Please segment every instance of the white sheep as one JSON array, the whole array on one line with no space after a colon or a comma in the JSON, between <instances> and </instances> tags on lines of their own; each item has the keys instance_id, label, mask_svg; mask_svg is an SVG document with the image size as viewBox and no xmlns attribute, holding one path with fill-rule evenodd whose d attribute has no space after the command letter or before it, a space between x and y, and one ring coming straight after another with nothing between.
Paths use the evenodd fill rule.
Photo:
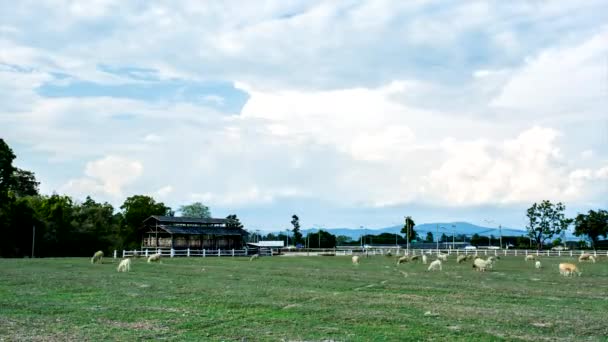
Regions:
<instances>
[{"instance_id":1,"label":"white sheep","mask_svg":"<svg viewBox=\"0 0 608 342\"><path fill-rule=\"evenodd\" d=\"M131 260L130 258L127 258L122 260L121 261L118 266L117 269L118 272L130 272Z\"/></svg>"},{"instance_id":2,"label":"white sheep","mask_svg":"<svg viewBox=\"0 0 608 342\"><path fill-rule=\"evenodd\" d=\"M525 255L525 259L526 263L528 261L532 261L536 259L537 258L533 255L527 255L526 257Z\"/></svg>"},{"instance_id":3,"label":"white sheep","mask_svg":"<svg viewBox=\"0 0 608 342\"><path fill-rule=\"evenodd\" d=\"M397 265L399 265L399 264L408 262L410 260L408 256L403 256L397 259Z\"/></svg>"},{"instance_id":4,"label":"white sheep","mask_svg":"<svg viewBox=\"0 0 608 342\"><path fill-rule=\"evenodd\" d=\"M95 252L93 257L91 258L91 262L92 264L97 263L102 263L102 260L104 255L103 251L98 251L96 252Z\"/></svg>"},{"instance_id":5,"label":"white sheep","mask_svg":"<svg viewBox=\"0 0 608 342\"><path fill-rule=\"evenodd\" d=\"M422 255L422 260L423 264L427 265L426 264L428 263L428 259L427 255L422 254L424 255Z\"/></svg>"},{"instance_id":6,"label":"white sheep","mask_svg":"<svg viewBox=\"0 0 608 342\"><path fill-rule=\"evenodd\" d=\"M448 255L449 254L438 254L437 257L437 259L442 261L445 262L447 261Z\"/></svg>"},{"instance_id":7,"label":"white sheep","mask_svg":"<svg viewBox=\"0 0 608 342\"><path fill-rule=\"evenodd\" d=\"M467 260L467 256L463 255L459 255L457 258L457 263L459 263L459 264Z\"/></svg>"},{"instance_id":8,"label":"white sheep","mask_svg":"<svg viewBox=\"0 0 608 342\"><path fill-rule=\"evenodd\" d=\"M259 259L259 254L255 253L257 254L252 255L249 260L249 261L253 261Z\"/></svg>"},{"instance_id":9,"label":"white sheep","mask_svg":"<svg viewBox=\"0 0 608 342\"><path fill-rule=\"evenodd\" d=\"M590 261L594 263L596 262L596 260L594 256L588 253L583 253L585 254L580 255L578 260L580 261L578 262L589 261Z\"/></svg>"},{"instance_id":10,"label":"white sheep","mask_svg":"<svg viewBox=\"0 0 608 342\"><path fill-rule=\"evenodd\" d=\"M579 277L581 274L576 265L569 263L560 263L559 266L559 270L561 275L566 276L572 276L575 272Z\"/></svg>"},{"instance_id":11,"label":"white sheep","mask_svg":"<svg viewBox=\"0 0 608 342\"><path fill-rule=\"evenodd\" d=\"M536 269L540 269L542 267L541 262L537 260L535 263L535 267Z\"/></svg>"},{"instance_id":12,"label":"white sheep","mask_svg":"<svg viewBox=\"0 0 608 342\"><path fill-rule=\"evenodd\" d=\"M352 260L352 264L357 265L359 265L359 258L360 260L359 256L355 256L357 255L353 256L352 255L351 262Z\"/></svg>"},{"instance_id":13,"label":"white sheep","mask_svg":"<svg viewBox=\"0 0 608 342\"><path fill-rule=\"evenodd\" d=\"M160 253L156 253L149 256L147 260L148 263L155 262L160 262L161 258L162 255Z\"/></svg>"},{"instance_id":14,"label":"white sheep","mask_svg":"<svg viewBox=\"0 0 608 342\"><path fill-rule=\"evenodd\" d=\"M492 268L492 261L490 260L485 260L481 258L478 258L474 260L472 268L478 269L476 270L484 273L487 268Z\"/></svg>"},{"instance_id":15,"label":"white sheep","mask_svg":"<svg viewBox=\"0 0 608 342\"><path fill-rule=\"evenodd\" d=\"M428 267L427 271L432 271L437 270L442 271L442 261L438 259L430 263L429 267Z\"/></svg>"}]
</instances>

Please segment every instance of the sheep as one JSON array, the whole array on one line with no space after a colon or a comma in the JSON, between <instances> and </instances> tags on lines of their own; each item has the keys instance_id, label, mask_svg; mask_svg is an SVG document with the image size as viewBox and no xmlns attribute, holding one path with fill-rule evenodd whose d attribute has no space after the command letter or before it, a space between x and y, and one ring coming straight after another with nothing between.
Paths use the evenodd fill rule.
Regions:
<instances>
[{"instance_id":1,"label":"sheep","mask_svg":"<svg viewBox=\"0 0 608 342\"><path fill-rule=\"evenodd\" d=\"M542 267L541 262L537 260L535 263L535 267L536 269L540 269Z\"/></svg>"},{"instance_id":2,"label":"sheep","mask_svg":"<svg viewBox=\"0 0 608 342\"><path fill-rule=\"evenodd\" d=\"M463 255L459 255L457 258L457 263L459 263L459 264L467 260L467 256Z\"/></svg>"},{"instance_id":3,"label":"sheep","mask_svg":"<svg viewBox=\"0 0 608 342\"><path fill-rule=\"evenodd\" d=\"M359 258L360 260L359 256L355 256L357 255L353 256L352 257L351 259L353 264L355 265L359 265Z\"/></svg>"},{"instance_id":4,"label":"sheep","mask_svg":"<svg viewBox=\"0 0 608 342\"><path fill-rule=\"evenodd\" d=\"M447 260L448 254L438 254L437 257L438 260L442 260L444 262L448 261Z\"/></svg>"},{"instance_id":5,"label":"sheep","mask_svg":"<svg viewBox=\"0 0 608 342\"><path fill-rule=\"evenodd\" d=\"M433 271L437 270L442 271L442 261L438 259L430 263L429 267L428 267L427 271Z\"/></svg>"},{"instance_id":6,"label":"sheep","mask_svg":"<svg viewBox=\"0 0 608 342\"><path fill-rule=\"evenodd\" d=\"M467 261L474 260L476 256L472 254L468 254L470 255L466 255L466 259Z\"/></svg>"},{"instance_id":7,"label":"sheep","mask_svg":"<svg viewBox=\"0 0 608 342\"><path fill-rule=\"evenodd\" d=\"M117 269L118 272L130 272L131 260L130 258L127 258L122 260L121 261L118 266Z\"/></svg>"},{"instance_id":8,"label":"sheep","mask_svg":"<svg viewBox=\"0 0 608 342\"><path fill-rule=\"evenodd\" d=\"M588 261L592 261L594 264L596 261L596 260L594 256L588 253L583 253L585 254L580 255L578 260L580 261L578 262Z\"/></svg>"},{"instance_id":9,"label":"sheep","mask_svg":"<svg viewBox=\"0 0 608 342\"><path fill-rule=\"evenodd\" d=\"M91 258L91 262L92 264L97 263L102 263L103 258L104 254L103 251L98 251L96 252L95 252L93 257Z\"/></svg>"},{"instance_id":10,"label":"sheep","mask_svg":"<svg viewBox=\"0 0 608 342\"><path fill-rule=\"evenodd\" d=\"M249 261L253 261L259 259L259 254L255 253L257 254L252 255L249 260Z\"/></svg>"},{"instance_id":11,"label":"sheep","mask_svg":"<svg viewBox=\"0 0 608 342\"><path fill-rule=\"evenodd\" d=\"M148 263L155 262L160 262L161 258L161 254L159 253L155 253L157 254L150 255L147 260Z\"/></svg>"},{"instance_id":12,"label":"sheep","mask_svg":"<svg viewBox=\"0 0 608 342\"><path fill-rule=\"evenodd\" d=\"M410 260L408 256L403 256L397 259L397 265L399 265L399 264L408 262Z\"/></svg>"},{"instance_id":13,"label":"sheep","mask_svg":"<svg viewBox=\"0 0 608 342\"><path fill-rule=\"evenodd\" d=\"M478 271L483 272L485 272L486 268L491 268L492 266L492 261L490 260L485 260L481 258L478 258L474 260L473 265L472 267Z\"/></svg>"},{"instance_id":14,"label":"sheep","mask_svg":"<svg viewBox=\"0 0 608 342\"><path fill-rule=\"evenodd\" d=\"M525 255L525 259L526 263L528 261L532 261L536 259L536 256L532 255L527 255L526 257Z\"/></svg>"},{"instance_id":15,"label":"sheep","mask_svg":"<svg viewBox=\"0 0 608 342\"><path fill-rule=\"evenodd\" d=\"M423 264L427 265L426 264L428 263L428 258L427 256L423 254L422 256L422 260Z\"/></svg>"},{"instance_id":16,"label":"sheep","mask_svg":"<svg viewBox=\"0 0 608 342\"><path fill-rule=\"evenodd\" d=\"M410 261L414 261L419 260L420 256L416 255L412 255L409 259Z\"/></svg>"},{"instance_id":17,"label":"sheep","mask_svg":"<svg viewBox=\"0 0 608 342\"><path fill-rule=\"evenodd\" d=\"M560 263L559 266L559 270L561 275L566 276L572 276L575 272L579 277L581 274L576 265L569 263Z\"/></svg>"}]
</instances>

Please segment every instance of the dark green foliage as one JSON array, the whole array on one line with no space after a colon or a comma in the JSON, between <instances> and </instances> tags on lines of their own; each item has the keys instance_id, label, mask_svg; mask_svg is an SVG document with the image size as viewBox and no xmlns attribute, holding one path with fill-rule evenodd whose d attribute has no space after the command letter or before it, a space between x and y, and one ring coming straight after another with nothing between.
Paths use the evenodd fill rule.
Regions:
<instances>
[{"instance_id":1,"label":"dark green foliage","mask_svg":"<svg viewBox=\"0 0 608 342\"><path fill-rule=\"evenodd\" d=\"M566 218L564 214L565 206L560 202L554 204L547 200L543 200L540 204L534 203L527 211L527 215L529 222L527 226L528 234L536 243L538 249L542 249L542 245L546 239L551 239L554 235L558 235L562 232L566 230L568 226L572 223L572 219Z\"/></svg>"},{"instance_id":2,"label":"dark green foliage","mask_svg":"<svg viewBox=\"0 0 608 342\"><path fill-rule=\"evenodd\" d=\"M408 234L409 231L409 240L410 242L417 239L418 238L418 234L417 233L414 229L415 225L416 225L414 221L411 217L412 216L408 216L405 218L405 222L403 228L401 229L401 233L404 234ZM407 235L406 238L407 240Z\"/></svg>"},{"instance_id":3,"label":"dark green foliage","mask_svg":"<svg viewBox=\"0 0 608 342\"><path fill-rule=\"evenodd\" d=\"M330 233L323 230L318 231L320 232L314 233L308 233L307 237L309 245L309 248L332 248L336 247L336 243L337 241L336 236Z\"/></svg>"},{"instance_id":4,"label":"dark green foliage","mask_svg":"<svg viewBox=\"0 0 608 342\"><path fill-rule=\"evenodd\" d=\"M40 183L36 181L35 175L33 172L15 168L12 176L13 178L11 183L10 190L18 197L30 196L34 196L38 195L38 186Z\"/></svg>"},{"instance_id":5,"label":"dark green foliage","mask_svg":"<svg viewBox=\"0 0 608 342\"><path fill-rule=\"evenodd\" d=\"M243 229L244 227L240 221L236 214L231 214L233 215L229 215L226 217L227 221L226 226L227 228L236 229Z\"/></svg>"},{"instance_id":6,"label":"dark green foliage","mask_svg":"<svg viewBox=\"0 0 608 342\"><path fill-rule=\"evenodd\" d=\"M600 209L596 211L592 210L589 210L588 214L578 214L575 219L574 223L575 227L574 235L579 236L586 235L591 241L595 249L599 236L608 237L608 211Z\"/></svg>"},{"instance_id":7,"label":"dark green foliage","mask_svg":"<svg viewBox=\"0 0 608 342\"><path fill-rule=\"evenodd\" d=\"M427 234L424 242L434 242L434 237L432 233L433 232L427 232Z\"/></svg>"},{"instance_id":8,"label":"dark green foliage","mask_svg":"<svg viewBox=\"0 0 608 342\"><path fill-rule=\"evenodd\" d=\"M300 231L299 217L298 216L294 214L292 217L291 223L293 227L293 233L294 245L301 244L303 241L303 237L301 232Z\"/></svg>"},{"instance_id":9,"label":"dark green foliage","mask_svg":"<svg viewBox=\"0 0 608 342\"><path fill-rule=\"evenodd\" d=\"M120 244L124 249L131 249L138 248L141 242L140 229L144 220L152 215L169 215L172 209L162 203L163 202L156 202L152 197L143 195L133 195L135 196L128 197L120 208L122 209L123 222L120 234L122 240Z\"/></svg>"}]
</instances>

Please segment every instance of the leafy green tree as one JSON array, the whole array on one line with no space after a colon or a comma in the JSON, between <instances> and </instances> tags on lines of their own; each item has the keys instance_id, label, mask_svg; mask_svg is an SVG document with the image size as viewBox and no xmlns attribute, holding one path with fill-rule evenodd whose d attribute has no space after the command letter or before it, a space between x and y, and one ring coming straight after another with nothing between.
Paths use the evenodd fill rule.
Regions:
<instances>
[{"instance_id":1,"label":"leafy green tree","mask_svg":"<svg viewBox=\"0 0 608 342\"><path fill-rule=\"evenodd\" d=\"M354 242L351 237L343 235L340 235L336 237L336 242L338 246L349 244Z\"/></svg>"},{"instance_id":2,"label":"leafy green tree","mask_svg":"<svg viewBox=\"0 0 608 342\"><path fill-rule=\"evenodd\" d=\"M236 214L231 214L233 215L229 215L225 218L227 219L226 227L232 229L243 229L244 227L240 221Z\"/></svg>"},{"instance_id":3,"label":"leafy green tree","mask_svg":"<svg viewBox=\"0 0 608 342\"><path fill-rule=\"evenodd\" d=\"M415 223L411 216L407 216L403 227L400 232L405 235L407 240L408 236L408 231L409 233L409 240L410 242L416 240L418 237L418 235L414 228L416 224Z\"/></svg>"},{"instance_id":4,"label":"leafy green tree","mask_svg":"<svg viewBox=\"0 0 608 342\"><path fill-rule=\"evenodd\" d=\"M211 213L209 208L200 202L196 202L189 205L184 205L180 206L179 211L183 217L204 218L211 218Z\"/></svg>"},{"instance_id":5,"label":"leafy green tree","mask_svg":"<svg viewBox=\"0 0 608 342\"><path fill-rule=\"evenodd\" d=\"M434 237L432 233L433 232L427 232L426 239L425 237L425 242L434 242Z\"/></svg>"},{"instance_id":6,"label":"leafy green tree","mask_svg":"<svg viewBox=\"0 0 608 342\"><path fill-rule=\"evenodd\" d=\"M156 202L152 197L144 195L135 195L127 198L121 207L123 219L120 235L122 240L121 244L123 248L130 249L137 248L140 244L140 234L139 230L142 225L142 222L151 215L166 215L171 213L171 208L160 202Z\"/></svg>"},{"instance_id":7,"label":"leafy green tree","mask_svg":"<svg viewBox=\"0 0 608 342\"><path fill-rule=\"evenodd\" d=\"M559 235L563 230L564 232L573 221L564 216L565 206L560 202L554 204L547 200L543 200L540 204L534 203L527 211L527 215L529 222L526 227L529 235L536 243L538 249L542 249L543 242L547 239L551 239L555 235Z\"/></svg>"},{"instance_id":8,"label":"leafy green tree","mask_svg":"<svg viewBox=\"0 0 608 342\"><path fill-rule=\"evenodd\" d=\"M603 236L606 238L608 235L608 211L600 209L596 211L591 210L586 214L578 214L575 219L574 224L575 226L574 235L579 236L585 235L591 240L593 249L596 246L599 236Z\"/></svg>"},{"instance_id":9,"label":"leafy green tree","mask_svg":"<svg viewBox=\"0 0 608 342\"><path fill-rule=\"evenodd\" d=\"M444 233L443 232L440 238L440 242L447 242L449 241L449 237Z\"/></svg>"},{"instance_id":10,"label":"leafy green tree","mask_svg":"<svg viewBox=\"0 0 608 342\"><path fill-rule=\"evenodd\" d=\"M8 190L10 189L13 179L13 174L15 169L12 164L13 161L16 157L12 150L4 140L5 139L0 138L0 204L4 202L8 196Z\"/></svg>"},{"instance_id":11,"label":"leafy green tree","mask_svg":"<svg viewBox=\"0 0 608 342\"><path fill-rule=\"evenodd\" d=\"M476 246L482 245L481 244L481 238L479 234L476 233L472 235L471 240L471 245Z\"/></svg>"},{"instance_id":12,"label":"leafy green tree","mask_svg":"<svg viewBox=\"0 0 608 342\"><path fill-rule=\"evenodd\" d=\"M38 195L38 187L40 183L37 181L33 172L16 168L15 168L13 173L12 178L10 189L17 197L32 196Z\"/></svg>"},{"instance_id":13,"label":"leafy green tree","mask_svg":"<svg viewBox=\"0 0 608 342\"><path fill-rule=\"evenodd\" d=\"M314 233L310 233L306 236L309 240L310 248L335 248L337 240L335 235L332 234L323 230L319 230L319 232Z\"/></svg>"},{"instance_id":14,"label":"leafy green tree","mask_svg":"<svg viewBox=\"0 0 608 342\"><path fill-rule=\"evenodd\" d=\"M291 223L293 227L293 233L294 245L301 244L303 241L303 237L301 232L300 229L299 217L298 216L294 214L292 217Z\"/></svg>"}]
</instances>

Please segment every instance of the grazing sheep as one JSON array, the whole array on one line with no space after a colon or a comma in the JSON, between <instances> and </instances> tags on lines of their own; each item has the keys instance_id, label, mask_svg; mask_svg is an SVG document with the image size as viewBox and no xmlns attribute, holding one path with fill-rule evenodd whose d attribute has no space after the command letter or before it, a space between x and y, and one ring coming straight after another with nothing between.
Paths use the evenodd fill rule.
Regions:
<instances>
[{"instance_id":1,"label":"grazing sheep","mask_svg":"<svg viewBox=\"0 0 608 342\"><path fill-rule=\"evenodd\" d=\"M536 269L540 269L542 267L541 262L537 260L535 263L535 267Z\"/></svg>"},{"instance_id":2,"label":"grazing sheep","mask_svg":"<svg viewBox=\"0 0 608 342\"><path fill-rule=\"evenodd\" d=\"M429 267L428 267L427 271L433 271L437 270L442 271L442 261L438 259L430 263Z\"/></svg>"},{"instance_id":3,"label":"grazing sheep","mask_svg":"<svg viewBox=\"0 0 608 342\"><path fill-rule=\"evenodd\" d=\"M448 255L449 254L438 254L437 257L437 259L442 261L445 262L447 261Z\"/></svg>"},{"instance_id":4,"label":"grazing sheep","mask_svg":"<svg viewBox=\"0 0 608 342\"><path fill-rule=\"evenodd\" d=\"M360 260L359 256L352 256L352 258L351 259L353 264L358 265L359 265L359 258Z\"/></svg>"},{"instance_id":5,"label":"grazing sheep","mask_svg":"<svg viewBox=\"0 0 608 342\"><path fill-rule=\"evenodd\" d=\"M561 275L566 276L572 276L575 272L579 277L581 274L576 265L569 263L560 263L559 266L559 270Z\"/></svg>"},{"instance_id":6,"label":"grazing sheep","mask_svg":"<svg viewBox=\"0 0 608 342\"><path fill-rule=\"evenodd\" d=\"M426 264L428 263L428 258L427 256L423 254L422 256L422 260L423 264L427 265Z\"/></svg>"},{"instance_id":7,"label":"grazing sheep","mask_svg":"<svg viewBox=\"0 0 608 342\"><path fill-rule=\"evenodd\" d=\"M118 266L117 269L118 272L130 272L131 260L130 258L127 258L122 260L121 261Z\"/></svg>"},{"instance_id":8,"label":"grazing sheep","mask_svg":"<svg viewBox=\"0 0 608 342\"><path fill-rule=\"evenodd\" d=\"M259 254L255 253L257 254L252 255L249 260L249 261L253 261L259 259Z\"/></svg>"},{"instance_id":9,"label":"grazing sheep","mask_svg":"<svg viewBox=\"0 0 608 342\"><path fill-rule=\"evenodd\" d=\"M387 257L392 257L392 253L389 251L384 255Z\"/></svg>"},{"instance_id":10,"label":"grazing sheep","mask_svg":"<svg viewBox=\"0 0 608 342\"><path fill-rule=\"evenodd\" d=\"M466 255L466 259L467 261L474 260L476 256L472 254L468 254L470 255Z\"/></svg>"},{"instance_id":11,"label":"grazing sheep","mask_svg":"<svg viewBox=\"0 0 608 342\"><path fill-rule=\"evenodd\" d=\"M103 251L97 251L96 253L95 251L93 258L92 256L91 262L92 264L97 263L102 263L102 260L104 255Z\"/></svg>"},{"instance_id":12,"label":"grazing sheep","mask_svg":"<svg viewBox=\"0 0 608 342\"><path fill-rule=\"evenodd\" d=\"M458 264L459 264L467 260L467 256L463 255L459 255L457 258L457 260L456 260Z\"/></svg>"},{"instance_id":13,"label":"grazing sheep","mask_svg":"<svg viewBox=\"0 0 608 342\"><path fill-rule=\"evenodd\" d=\"M420 259L420 256L418 255L413 255L408 259L411 261L415 261Z\"/></svg>"},{"instance_id":14,"label":"grazing sheep","mask_svg":"<svg viewBox=\"0 0 608 342\"><path fill-rule=\"evenodd\" d=\"M399 265L399 264L408 262L410 260L408 256L403 256L397 259L397 265Z\"/></svg>"},{"instance_id":15,"label":"grazing sheep","mask_svg":"<svg viewBox=\"0 0 608 342\"><path fill-rule=\"evenodd\" d=\"M148 263L155 262L160 262L161 258L161 254L159 253L155 253L157 254L150 255L147 260Z\"/></svg>"},{"instance_id":16,"label":"grazing sheep","mask_svg":"<svg viewBox=\"0 0 608 342\"><path fill-rule=\"evenodd\" d=\"M525 255L525 259L526 263L528 261L532 261L536 259L536 256L532 255L527 255L526 257Z\"/></svg>"},{"instance_id":17,"label":"grazing sheep","mask_svg":"<svg viewBox=\"0 0 608 342\"><path fill-rule=\"evenodd\" d=\"M592 261L594 264L596 261L596 260L594 256L588 253L583 253L585 254L580 255L578 260L580 261L578 262L588 261Z\"/></svg>"},{"instance_id":18,"label":"grazing sheep","mask_svg":"<svg viewBox=\"0 0 608 342\"><path fill-rule=\"evenodd\" d=\"M492 261L490 260L486 260L479 258L478 258L474 260L473 265L472 267L476 269L481 272L485 272L486 268L492 268Z\"/></svg>"}]
</instances>

